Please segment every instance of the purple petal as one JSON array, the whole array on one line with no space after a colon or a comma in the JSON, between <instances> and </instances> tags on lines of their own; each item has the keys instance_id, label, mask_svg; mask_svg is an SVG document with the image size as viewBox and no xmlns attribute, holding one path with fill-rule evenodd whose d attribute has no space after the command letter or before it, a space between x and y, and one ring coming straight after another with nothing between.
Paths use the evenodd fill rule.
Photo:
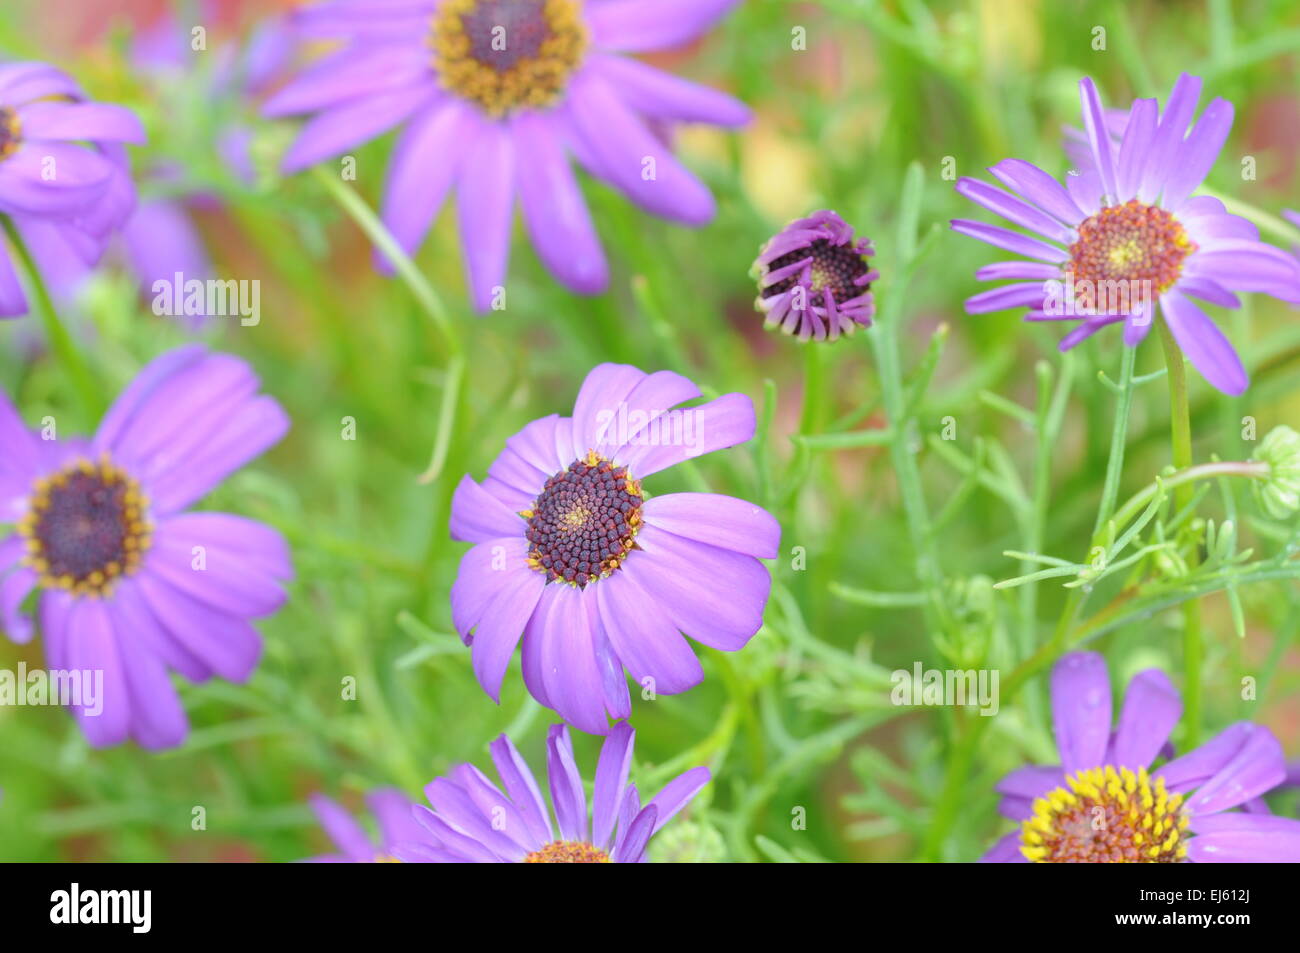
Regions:
<instances>
[{"instance_id":1,"label":"purple petal","mask_svg":"<svg viewBox=\"0 0 1300 953\"><path fill-rule=\"evenodd\" d=\"M1281 747L1275 736L1266 727L1249 734L1231 759L1189 797L1186 803L1187 809L1193 816L1229 810L1263 794L1282 783L1286 775L1286 768Z\"/></svg>"},{"instance_id":2,"label":"purple petal","mask_svg":"<svg viewBox=\"0 0 1300 953\"><path fill-rule=\"evenodd\" d=\"M458 218L466 262L467 279L474 307L481 313L491 310L498 289L504 289L510 242L510 229L514 200L515 149L507 127L499 123L485 123L477 135L465 147L460 184L457 195Z\"/></svg>"},{"instance_id":3,"label":"purple petal","mask_svg":"<svg viewBox=\"0 0 1300 953\"><path fill-rule=\"evenodd\" d=\"M594 785L592 809L593 813L592 843L598 847L604 848L609 844L617 818L618 809L623 800L632 759L635 733L627 723L621 723L613 728L603 744L598 762Z\"/></svg>"},{"instance_id":4,"label":"purple petal","mask_svg":"<svg viewBox=\"0 0 1300 953\"><path fill-rule=\"evenodd\" d=\"M611 0L596 4L588 4L584 15L597 46L604 49L628 52L645 52L678 46L686 43L707 30L740 0Z\"/></svg>"},{"instance_id":5,"label":"purple petal","mask_svg":"<svg viewBox=\"0 0 1300 953\"><path fill-rule=\"evenodd\" d=\"M644 526L636 539L642 551L632 553L622 570L635 575L639 586L662 603L663 609L681 631L704 644L726 651L734 651L744 646L760 627L772 580L765 566L752 557L685 539L651 526Z\"/></svg>"},{"instance_id":6,"label":"purple petal","mask_svg":"<svg viewBox=\"0 0 1300 953\"><path fill-rule=\"evenodd\" d=\"M1234 119L1234 106L1226 100L1219 98L1210 103L1180 149L1165 184L1161 200L1162 206L1176 214L1193 190L1201 185L1215 162L1226 140Z\"/></svg>"},{"instance_id":7,"label":"purple petal","mask_svg":"<svg viewBox=\"0 0 1300 953\"><path fill-rule=\"evenodd\" d=\"M1190 841L1188 848L1188 860L1199 863L1300 863L1300 821L1288 818L1234 812L1193 818L1192 827L1196 834Z\"/></svg>"},{"instance_id":8,"label":"purple petal","mask_svg":"<svg viewBox=\"0 0 1300 953\"><path fill-rule=\"evenodd\" d=\"M651 799L646 808L655 808L658 815L653 829L656 833L674 816L688 804L711 779L711 773L707 767L696 767L685 772L668 783L661 792Z\"/></svg>"},{"instance_id":9,"label":"purple petal","mask_svg":"<svg viewBox=\"0 0 1300 953\"><path fill-rule=\"evenodd\" d=\"M423 81L431 81L431 57L421 45L407 42L351 45L317 62L286 84L268 99L262 108L262 115L273 118L317 111L400 87L413 87Z\"/></svg>"},{"instance_id":10,"label":"purple petal","mask_svg":"<svg viewBox=\"0 0 1300 953\"><path fill-rule=\"evenodd\" d=\"M652 597L637 581L636 574L620 571L595 584L596 601L604 627L621 662L639 686L652 688L658 694L678 694L698 685L704 678L703 670L693 650L663 607L663 600Z\"/></svg>"},{"instance_id":11,"label":"purple petal","mask_svg":"<svg viewBox=\"0 0 1300 953\"><path fill-rule=\"evenodd\" d=\"M1141 175L1155 136L1158 120L1158 101L1153 99L1136 99L1132 106L1121 144L1116 169L1116 183L1119 201L1123 201L1136 195L1141 182Z\"/></svg>"},{"instance_id":12,"label":"purple petal","mask_svg":"<svg viewBox=\"0 0 1300 953\"><path fill-rule=\"evenodd\" d=\"M983 314L1011 308L1027 307L1038 308L1043 306L1047 293L1044 280L1025 283L1019 283L991 289L968 298L963 304L969 314ZM1054 279L1060 277L1058 272Z\"/></svg>"},{"instance_id":13,"label":"purple petal","mask_svg":"<svg viewBox=\"0 0 1300 953\"><path fill-rule=\"evenodd\" d=\"M1098 653L1074 652L1063 656L1052 670L1051 689L1054 731L1064 773L1069 774L1101 766L1106 752L1111 726L1111 697L1109 679L1104 660Z\"/></svg>"},{"instance_id":14,"label":"purple petal","mask_svg":"<svg viewBox=\"0 0 1300 953\"><path fill-rule=\"evenodd\" d=\"M1201 88L1201 79L1184 73L1179 76L1165 105L1147 162L1144 168L1138 197L1145 203L1151 204L1160 193L1173 168L1177 156L1184 143L1188 126L1200 96Z\"/></svg>"},{"instance_id":15,"label":"purple petal","mask_svg":"<svg viewBox=\"0 0 1300 953\"><path fill-rule=\"evenodd\" d=\"M522 112L513 122L512 127L520 153L529 157L529 161L518 163L517 180L526 227L538 255L549 271L572 290L582 294L599 294L608 285L608 266L584 199L575 179L557 133L549 119L536 112Z\"/></svg>"},{"instance_id":16,"label":"purple petal","mask_svg":"<svg viewBox=\"0 0 1300 953\"><path fill-rule=\"evenodd\" d=\"M597 659L595 636L595 620L590 617L596 610L595 593L558 583L546 587L534 616L529 624L529 637L539 639L541 667L547 700L566 721L587 733L602 734L608 732L603 675Z\"/></svg>"},{"instance_id":17,"label":"purple petal","mask_svg":"<svg viewBox=\"0 0 1300 953\"><path fill-rule=\"evenodd\" d=\"M1079 81L1083 122L1095 168L1099 174L1104 194L1116 201L1122 200L1116 185L1114 148L1110 135L1107 129L1105 116L1095 84L1090 77L1085 77Z\"/></svg>"},{"instance_id":18,"label":"purple petal","mask_svg":"<svg viewBox=\"0 0 1300 953\"><path fill-rule=\"evenodd\" d=\"M1011 252L1042 261L1057 263L1065 262L1069 257L1068 253L1062 249L1037 239L1022 235L1005 228L986 224L971 220L956 219L951 221L951 228L957 232Z\"/></svg>"},{"instance_id":19,"label":"purple petal","mask_svg":"<svg viewBox=\"0 0 1300 953\"><path fill-rule=\"evenodd\" d=\"M510 560L508 570L492 572L491 586L495 589L474 628L472 647L473 668L481 686L494 701L500 703L500 689L506 669L542 593L545 579L541 573L532 571L518 561ZM457 589L463 582L459 575L453 587L453 600ZM475 548L492 547L498 543L487 542Z\"/></svg>"},{"instance_id":20,"label":"purple petal","mask_svg":"<svg viewBox=\"0 0 1300 953\"><path fill-rule=\"evenodd\" d=\"M653 119L683 122L699 122L733 127L746 125L752 117L750 109L735 98L720 91L694 83L631 58L596 54L589 59L595 69L618 89L620 97L639 114Z\"/></svg>"},{"instance_id":21,"label":"purple petal","mask_svg":"<svg viewBox=\"0 0 1300 953\"><path fill-rule=\"evenodd\" d=\"M120 744L127 739L131 711L130 696L124 673L126 662L121 656L108 610L102 601L93 599L77 599L73 604L67 624L65 664L58 667L87 672L102 673L102 683L99 687L98 711L84 704L87 699L83 693L82 704L70 706L90 745L97 748Z\"/></svg>"},{"instance_id":22,"label":"purple petal","mask_svg":"<svg viewBox=\"0 0 1300 953\"><path fill-rule=\"evenodd\" d=\"M1116 730L1113 764L1135 770L1147 767L1154 761L1175 727L1182 712L1181 698L1167 676L1159 669L1149 669L1137 674L1129 683Z\"/></svg>"},{"instance_id":23,"label":"purple petal","mask_svg":"<svg viewBox=\"0 0 1300 953\"><path fill-rule=\"evenodd\" d=\"M449 530L452 538L459 541L479 543L492 539L524 534L526 525L517 512L513 512L466 475L457 486L453 496Z\"/></svg>"},{"instance_id":24,"label":"purple petal","mask_svg":"<svg viewBox=\"0 0 1300 953\"><path fill-rule=\"evenodd\" d=\"M394 149L385 186L381 217L400 247L411 257L416 253L443 204L459 170L464 143L477 131L478 125L469 107L457 100L434 101L414 115L400 134ZM376 261L381 270L391 274L396 266L376 249Z\"/></svg>"},{"instance_id":25,"label":"purple petal","mask_svg":"<svg viewBox=\"0 0 1300 953\"><path fill-rule=\"evenodd\" d=\"M1017 831L1003 836L980 858L979 863L1028 863L1020 849L1022 842L1021 832Z\"/></svg>"},{"instance_id":26,"label":"purple petal","mask_svg":"<svg viewBox=\"0 0 1300 953\"><path fill-rule=\"evenodd\" d=\"M756 424L752 401L747 395L732 393L695 407L675 410L657 419L657 436L643 442L639 433L615 454L614 461L627 465L636 478L641 479L687 460L746 442L754 436Z\"/></svg>"},{"instance_id":27,"label":"purple petal","mask_svg":"<svg viewBox=\"0 0 1300 953\"><path fill-rule=\"evenodd\" d=\"M781 531L775 517L755 504L729 496L707 493L679 493L654 497L643 504L642 511L645 522L682 537L755 557L771 559L777 557Z\"/></svg>"},{"instance_id":28,"label":"purple petal","mask_svg":"<svg viewBox=\"0 0 1300 953\"><path fill-rule=\"evenodd\" d=\"M594 172L612 182L633 201L654 214L692 226L702 225L713 219L716 209L713 197L707 188L675 158L667 145L649 131L643 122L605 81L589 70L576 75L570 85L570 97L565 109L574 132L580 141L582 153L591 156L595 164Z\"/></svg>"},{"instance_id":29,"label":"purple petal","mask_svg":"<svg viewBox=\"0 0 1300 953\"><path fill-rule=\"evenodd\" d=\"M958 179L955 188L958 193L1015 224L1028 229L1054 241L1068 245L1077 238L1075 232L1037 208L1019 199L1007 192L973 178L963 177Z\"/></svg>"},{"instance_id":30,"label":"purple petal","mask_svg":"<svg viewBox=\"0 0 1300 953\"><path fill-rule=\"evenodd\" d=\"M310 798L310 804L322 827L333 842L353 862L368 862L374 859L375 849L369 837L357 821L351 817L343 807L321 794L313 794Z\"/></svg>"},{"instance_id":31,"label":"purple petal","mask_svg":"<svg viewBox=\"0 0 1300 953\"><path fill-rule=\"evenodd\" d=\"M990 173L1006 186L1017 192L1026 199L1067 225L1078 225L1086 217L1085 212L1078 207L1065 188L1052 176L1030 163L1019 159L1006 159L989 168Z\"/></svg>"},{"instance_id":32,"label":"purple petal","mask_svg":"<svg viewBox=\"0 0 1300 953\"><path fill-rule=\"evenodd\" d=\"M548 777L552 802L562 838L575 841L585 841L587 837L587 810L583 784L574 759L571 740L566 725L552 725L548 732L547 747Z\"/></svg>"},{"instance_id":33,"label":"purple petal","mask_svg":"<svg viewBox=\"0 0 1300 953\"><path fill-rule=\"evenodd\" d=\"M388 131L440 94L430 88L427 83L419 82L407 86L348 102L319 113L306 123L282 160L281 169L286 174L292 174L326 159L334 158Z\"/></svg>"},{"instance_id":34,"label":"purple petal","mask_svg":"<svg viewBox=\"0 0 1300 953\"><path fill-rule=\"evenodd\" d=\"M537 846L542 846L554 839L553 828L539 787L530 769L509 738L502 734L490 746L490 753L499 776L514 806L519 810L527 824Z\"/></svg>"},{"instance_id":35,"label":"purple petal","mask_svg":"<svg viewBox=\"0 0 1300 953\"><path fill-rule=\"evenodd\" d=\"M146 141L144 128L133 112L123 106L101 103L74 103L45 101L32 103L21 108L18 112L24 138L28 140L119 141L141 144Z\"/></svg>"},{"instance_id":36,"label":"purple petal","mask_svg":"<svg viewBox=\"0 0 1300 953\"><path fill-rule=\"evenodd\" d=\"M1210 384L1223 393L1234 396L1244 393L1250 380L1232 345L1210 318L1192 301L1174 289L1161 296L1161 305L1165 319L1181 350Z\"/></svg>"}]
</instances>

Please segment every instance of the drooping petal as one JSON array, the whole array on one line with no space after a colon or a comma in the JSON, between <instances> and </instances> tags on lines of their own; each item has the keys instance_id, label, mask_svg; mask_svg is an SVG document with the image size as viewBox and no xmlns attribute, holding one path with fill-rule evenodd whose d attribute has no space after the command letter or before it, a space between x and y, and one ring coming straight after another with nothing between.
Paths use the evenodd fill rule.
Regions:
<instances>
[{"instance_id":1,"label":"drooping petal","mask_svg":"<svg viewBox=\"0 0 1300 953\"><path fill-rule=\"evenodd\" d=\"M608 266L585 201L574 176L557 132L549 119L531 110L520 114L513 122L513 131L520 154L529 158L517 164L517 181L524 220L534 247L546 268L572 290L582 294L599 294L608 285Z\"/></svg>"},{"instance_id":2,"label":"drooping petal","mask_svg":"<svg viewBox=\"0 0 1300 953\"><path fill-rule=\"evenodd\" d=\"M469 288L474 307L481 313L491 309L500 289L505 287L515 189L516 150L506 126L496 123L484 123L478 133L465 147L460 183L457 193L457 208Z\"/></svg>"},{"instance_id":3,"label":"drooping petal","mask_svg":"<svg viewBox=\"0 0 1300 953\"><path fill-rule=\"evenodd\" d=\"M1245 392L1249 378L1234 348L1216 324L1191 300L1176 290L1172 290L1161 296L1161 307L1167 323L1181 350L1212 386L1231 397Z\"/></svg>"}]
</instances>

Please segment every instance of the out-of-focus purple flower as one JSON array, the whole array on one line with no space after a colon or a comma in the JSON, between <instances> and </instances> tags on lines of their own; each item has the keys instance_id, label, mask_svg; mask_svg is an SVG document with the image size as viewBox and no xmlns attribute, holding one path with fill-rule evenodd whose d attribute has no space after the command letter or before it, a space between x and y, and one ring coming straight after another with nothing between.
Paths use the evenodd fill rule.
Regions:
<instances>
[{"instance_id":1,"label":"out-of-focus purple flower","mask_svg":"<svg viewBox=\"0 0 1300 953\"><path fill-rule=\"evenodd\" d=\"M1271 815L1260 797L1285 782L1286 769L1280 744L1267 728L1247 722L1235 723L1201 746L1150 771L1153 763L1169 755L1168 739L1182 712L1181 699L1165 674L1153 668L1131 679L1117 723L1112 727L1111 689L1104 659L1097 653L1078 652L1066 655L1056 664L1052 676L1053 723L1061 765L1021 767L998 783L1001 814L1021 824L1021 829L1002 838L982 860L986 862L1300 862L1300 821Z\"/></svg>"},{"instance_id":2,"label":"out-of-focus purple flower","mask_svg":"<svg viewBox=\"0 0 1300 953\"><path fill-rule=\"evenodd\" d=\"M161 84L174 82L174 78L191 70L198 56L215 57L215 64L207 79L207 92L214 99L257 96L280 78L289 61L293 41L283 17L268 19L257 26L244 46L229 42L211 53L193 51L188 44L189 35L177 20L169 14L133 37L132 61L140 72L153 77ZM146 299L153 297L158 280L173 284L178 273L189 279L207 280L216 273L204 241L192 218L194 210L219 205L211 192L204 190L177 197L150 197L143 200L123 229L126 265L135 276ZM256 177L250 152L252 133L246 125L234 121L220 129L214 148L236 180L250 185ZM168 185L182 174L180 167L163 162L147 172L142 181ZM190 321L201 322L206 315L188 315Z\"/></svg>"},{"instance_id":3,"label":"out-of-focus purple flower","mask_svg":"<svg viewBox=\"0 0 1300 953\"><path fill-rule=\"evenodd\" d=\"M645 863L648 840L695 797L712 776L706 767L696 767L678 776L643 807L636 786L628 782L636 733L624 722L610 731L599 756L590 808L566 725L551 726L547 742L547 764L554 824L531 770L507 736L501 735L489 748L505 792L474 766L462 764L424 788L433 810L418 805L413 812L432 844L417 841L394 848L397 859L414 862L529 863Z\"/></svg>"},{"instance_id":4,"label":"out-of-focus purple flower","mask_svg":"<svg viewBox=\"0 0 1300 953\"><path fill-rule=\"evenodd\" d=\"M172 668L193 682L216 676L239 682L250 676L260 656L261 639L249 620L275 612L286 598L282 585L293 576L288 549L277 531L241 516L185 510L235 471L279 441L289 424L278 402L258 393L259 380L245 361L192 344L166 353L149 364L111 407L92 438L45 440L27 428L10 401L0 395L0 524L17 524L18 531L0 540L0 624L14 642L29 641L35 626L20 608L34 589L48 666L54 670L102 671L101 711L72 706L87 738L94 747L122 743L129 735L149 749L177 745L188 732L187 718L167 673Z\"/></svg>"},{"instance_id":5,"label":"out-of-focus purple flower","mask_svg":"<svg viewBox=\"0 0 1300 953\"><path fill-rule=\"evenodd\" d=\"M771 583L767 568L758 560L777 556L780 528L773 516L754 503L713 493L680 493L648 498L640 481L678 463L750 440L755 430L754 406L747 396L733 392L696 407L672 409L702 395L692 382L670 370L649 374L629 365L603 364L592 370L582 385L571 418L553 415L533 421L509 439L481 485L466 475L454 494L450 527L453 538L475 544L463 558L450 596L454 626L472 650L473 667L482 687L496 701L508 663L522 641L523 678L534 698L586 732L605 733L609 721L630 716L630 701L624 668L642 685L664 695L683 692L702 681L703 669L682 633L718 650L740 650L760 627Z\"/></svg>"},{"instance_id":6,"label":"out-of-focus purple flower","mask_svg":"<svg viewBox=\"0 0 1300 953\"><path fill-rule=\"evenodd\" d=\"M62 291L65 282L74 281L100 258L113 231L121 226L135 203L124 144L144 142L144 132L137 118L122 106L90 102L69 75L40 62L17 62L0 65L0 213L9 217L55 292ZM9 252L0 243L0 318L25 314L29 306Z\"/></svg>"},{"instance_id":7,"label":"out-of-focus purple flower","mask_svg":"<svg viewBox=\"0 0 1300 953\"><path fill-rule=\"evenodd\" d=\"M1233 118L1232 103L1216 98L1188 131L1200 93L1200 79L1184 74L1177 81L1162 112L1155 99L1136 99L1123 121L1104 112L1094 83L1086 77L1080 84L1088 158L1063 185L1027 161L1007 159L990 168L990 173L1019 196L970 177L959 180L956 191L1036 236L974 221L953 220L956 231L1027 258L985 266L976 273L981 280L1012 280L1016 282L973 296L965 304L971 314L1017 307L1030 308L1026 320L1079 321L1060 343L1067 350L1105 326L1123 322L1125 343L1134 347L1144 339L1159 311L1184 354L1212 385L1226 394L1241 394L1249 384L1247 374L1231 344L1193 298L1227 307L1239 307L1236 291L1263 292L1287 301L1300 301L1300 265L1287 253L1261 241L1255 225L1228 212L1218 198L1191 195L1208 173L1226 140Z\"/></svg>"},{"instance_id":8,"label":"out-of-focus purple flower","mask_svg":"<svg viewBox=\"0 0 1300 953\"><path fill-rule=\"evenodd\" d=\"M867 238L854 239L853 229L833 211L823 210L790 223L764 245L754 266L760 290L754 306L766 315L765 324L805 340L835 340L842 334L852 334L858 326L869 326L875 310L870 284L880 276L865 260L875 253Z\"/></svg>"},{"instance_id":9,"label":"out-of-focus purple flower","mask_svg":"<svg viewBox=\"0 0 1300 953\"><path fill-rule=\"evenodd\" d=\"M399 790L381 787L366 795L366 801L377 822L379 839L373 840L363 827L338 803L320 794L312 795L311 805L322 827L335 845L337 852L308 858L308 862L323 863L352 863L395 862L394 851L402 845L434 844L425 829L413 816L414 803Z\"/></svg>"},{"instance_id":10,"label":"out-of-focus purple flower","mask_svg":"<svg viewBox=\"0 0 1300 953\"><path fill-rule=\"evenodd\" d=\"M581 294L601 293L609 281L605 257L570 165L569 155L653 214L696 227L710 221L716 208L711 193L651 130L652 123L686 121L739 127L749 120L749 110L732 98L621 55L675 47L697 37L734 6L737 0L624 0L583 4L578 0L335 0L299 11L296 22L308 37L338 38L346 45L276 93L265 106L272 117L314 113L283 160L288 173L340 155L400 124L405 125L392 159L382 207L383 220L406 253L416 252L453 185L472 299L478 310L487 310L505 281L514 205L518 197L531 241L544 264L564 285Z\"/></svg>"}]
</instances>

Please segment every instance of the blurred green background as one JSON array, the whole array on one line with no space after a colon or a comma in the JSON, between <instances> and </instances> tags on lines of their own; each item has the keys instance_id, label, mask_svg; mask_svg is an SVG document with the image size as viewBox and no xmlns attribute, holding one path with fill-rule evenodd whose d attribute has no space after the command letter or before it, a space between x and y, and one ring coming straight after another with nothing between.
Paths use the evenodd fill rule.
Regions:
<instances>
[{"instance_id":1,"label":"blurred green background","mask_svg":"<svg viewBox=\"0 0 1300 953\"><path fill-rule=\"evenodd\" d=\"M411 792L461 760L489 769L487 743L506 729L539 770L549 715L528 698L514 662L498 708L481 692L450 622L447 594L465 547L445 534L451 491L463 472L480 478L508 435L536 416L567 411L589 367L606 360L684 372L709 393L747 392L766 423L757 441L654 478L653 493L702 487L762 502L785 529L765 627L740 654L701 649L707 680L689 695L634 702L638 787L650 793L680 768L708 763L716 781L653 847L661 858L905 860L918 856L947 758L952 712L890 706L888 671L940 665L918 609L862 605L848 589L915 590L896 482L885 447L797 450L792 435L883 427L877 382L864 334L816 350L762 330L748 269L761 243L788 219L829 206L877 243L877 304L896 298L905 374L922 366L936 331L946 328L932 383L916 408L919 465L933 512L955 499L939 534L940 563L969 619L970 653L995 666L1015 661L1011 630L1050 631L1064 592L1049 580L1027 618L1021 594L987 587L1022 570L1003 550L1024 548L1024 513L981 485L956 498L963 475L927 441L952 416L961 454L980 452L1027 487L1034 483L1034 437L980 393L1035 407L1037 362L1075 376L1062 435L1051 456L1042 551L1083 558L1106 462L1114 399L1096 374L1118 375L1120 335L1100 333L1062 365L1055 328L1022 324L1017 313L965 316L977 266L1006 256L945 230L949 217L990 218L955 195L944 163L969 176L1010 155L1063 175L1062 126L1078 124L1077 79L1091 74L1111 107L1166 93L1184 69L1237 106L1236 126L1208 184L1270 214L1300 202L1300 7L1291 2L890 2L748 0L700 43L655 62L739 96L756 110L754 124L738 134L700 128L678 130L680 151L718 196L718 219L695 232L657 221L589 178L583 184L612 265L610 293L586 300L567 293L544 272L517 228L507 311L477 318L466 305L454 211L446 208L416 262L447 304L470 359L443 474L432 485L416 482L432 455L447 361L443 341L404 283L374 273L365 237L316 177L274 174L294 125L256 119L256 102L209 96L201 63L186 80L161 87L132 72L128 39L164 14L167 3L10 0L0 15L4 56L47 60L74 73L94 98L128 104L147 122L151 143L132 152L138 169L173 161L221 203L195 213L221 275L262 281L261 325L218 319L203 336L251 361L294 420L289 438L204 503L275 524L292 542L297 572L287 607L261 624L266 655L249 684L181 685L194 730L182 748L153 756L133 746L92 752L62 709L0 708L0 860L295 860L327 847L304 799L321 790L356 808L367 789L389 783ZM1222 594L1206 599L1208 729L1245 717L1271 725L1293 758L1300 753L1300 606L1293 581L1244 589L1247 636L1236 638ZM1248 457L1241 418L1255 417L1259 432L1300 418L1300 312L1260 296L1219 319L1253 376L1246 395L1227 399L1191 375L1197 459ZM87 348L104 397L115 395L144 363L186 335L143 305L131 280L109 262L64 316ZM1055 757L1039 679L987 731L941 859L973 860L1003 831L991 785L1010 768ZM32 349L38 323L30 317L0 325L0 383L31 422L56 412L64 432L91 430L56 364ZM1167 395L1161 384L1137 390L1123 494L1145 485L1169 460ZM1115 684L1153 663L1176 675L1179 653L1174 614L1161 613L1107 636ZM905 169L916 161L925 176L920 226L943 230L910 285L895 281L893 235ZM214 155L219 129L239 117L255 131L256 185L234 182ZM207 28L211 47L237 41L277 4L227 2ZM391 134L358 150L357 192L377 206ZM0 667L42 664L41 640L20 648L0 639ZM829 386L805 402L806 364L820 360ZM578 762L591 774L599 740L577 735ZM1138 353L1139 374L1162 366L1153 336ZM1239 700L1243 672L1262 679L1258 701ZM1257 178L1242 179L1240 157L1256 157ZM344 678L358 679L358 700L341 700ZM206 808L207 830L190 829L195 806ZM355 418L356 440L340 438L346 417Z\"/></svg>"}]
</instances>

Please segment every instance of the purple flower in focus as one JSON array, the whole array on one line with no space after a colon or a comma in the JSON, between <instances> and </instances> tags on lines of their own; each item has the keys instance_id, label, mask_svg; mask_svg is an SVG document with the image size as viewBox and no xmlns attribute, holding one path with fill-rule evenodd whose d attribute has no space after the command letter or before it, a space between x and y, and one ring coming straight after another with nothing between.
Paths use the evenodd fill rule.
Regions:
<instances>
[{"instance_id":1,"label":"purple flower in focus","mask_svg":"<svg viewBox=\"0 0 1300 953\"><path fill-rule=\"evenodd\" d=\"M69 75L43 63L19 62L0 65L0 214L8 216L37 263L56 293L62 280L74 277L99 260L113 231L121 226L135 204L124 142L144 142L144 131L133 113L121 106L90 102ZM29 306L9 252L0 243L0 318L25 314Z\"/></svg>"},{"instance_id":2,"label":"purple flower in focus","mask_svg":"<svg viewBox=\"0 0 1300 953\"><path fill-rule=\"evenodd\" d=\"M1218 198L1191 195L1208 173L1225 141L1233 119L1233 106L1216 98L1188 131L1200 92L1200 79L1184 74L1179 78L1162 112L1155 99L1137 99L1122 122L1105 114L1092 80L1083 79L1080 88L1090 161L1062 184L1028 162L1009 158L990 168L990 173L1020 196L972 178L959 179L956 191L1041 238L970 220L953 220L956 231L1033 260L1000 262L978 270L980 280L1012 279L1016 282L976 295L965 302L969 313L984 313L1012 307L1029 307L1028 320L1076 320L1080 322L1060 343L1064 351L1107 325L1123 322L1125 344L1136 347L1151 329L1156 306L1184 354L1214 387L1232 396L1244 392L1248 377L1232 345L1194 299L1228 307L1240 306L1234 291L1263 292L1287 301L1300 301L1300 265L1287 253L1260 241L1255 225L1228 212Z\"/></svg>"},{"instance_id":3,"label":"purple flower in focus","mask_svg":"<svg viewBox=\"0 0 1300 953\"><path fill-rule=\"evenodd\" d=\"M855 239L853 231L834 211L823 210L789 224L763 246L755 263L760 292L754 306L766 314L765 326L777 326L786 334L798 335L801 340L835 340L842 334L852 334L858 325L869 326L875 311L870 285L880 275L864 260L875 253L867 238Z\"/></svg>"},{"instance_id":4,"label":"purple flower in focus","mask_svg":"<svg viewBox=\"0 0 1300 953\"><path fill-rule=\"evenodd\" d=\"M1130 682L1118 720L1112 732L1111 689L1104 659L1097 653L1078 652L1065 655L1054 667L1051 686L1054 731L1061 760L1060 766L1029 766L1010 773L998 785L1001 814L1022 824L1021 830L1004 836L982 859L986 862L1300 862L1300 821L1271 815L1260 796L1283 783L1287 773L1280 744L1267 728L1247 722L1236 723L1199 747L1150 771L1153 762L1171 753L1167 741L1182 712L1181 700L1166 675L1155 668L1138 673Z\"/></svg>"},{"instance_id":5,"label":"purple flower in focus","mask_svg":"<svg viewBox=\"0 0 1300 953\"><path fill-rule=\"evenodd\" d=\"M414 804L400 791L388 787L369 792L365 799L377 822L379 836L377 842L336 802L320 794L312 795L311 806L321 825L339 852L307 858L310 863L362 863L395 861L394 852L400 845L429 843L430 839L426 831L413 817Z\"/></svg>"},{"instance_id":6,"label":"purple flower in focus","mask_svg":"<svg viewBox=\"0 0 1300 953\"><path fill-rule=\"evenodd\" d=\"M72 707L90 744L98 747L122 743L129 735L149 749L178 745L189 731L186 716L167 673L170 668L198 683L215 675L233 681L247 680L261 655L261 639L249 620L274 613L286 599L282 584L293 576L287 546L277 531L241 516L185 510L236 470L282 439L289 422L277 401L258 393L259 380L243 360L192 345L169 351L149 364L110 408L93 437L45 441L27 428L8 399L0 398L0 524L16 524L17 531L0 539L0 623L14 642L32 638L34 624L19 608L34 590L49 669L102 671L101 712Z\"/></svg>"},{"instance_id":7,"label":"purple flower in focus","mask_svg":"<svg viewBox=\"0 0 1300 953\"><path fill-rule=\"evenodd\" d=\"M727 394L700 406L672 409L702 395L692 382L670 370L649 374L628 365L603 364L592 370L580 388L572 418L553 415L533 421L508 440L481 485L465 476L452 498L451 537L476 544L463 556L450 598L455 629L472 648L473 667L482 687L496 701L514 649L522 643L523 679L534 698L586 732L607 732L607 715L616 720L631 715L625 669L641 684L665 695L683 692L702 681L703 669L682 633L724 652L741 649L760 627L772 580L759 558L775 558L781 531L775 519L757 504L711 493L679 493L649 498L640 481L683 461L750 440L756 427L752 401L740 393Z\"/></svg>"},{"instance_id":8,"label":"purple flower in focus","mask_svg":"<svg viewBox=\"0 0 1300 953\"><path fill-rule=\"evenodd\" d=\"M711 194L651 129L659 123L683 121L738 126L749 121L748 109L732 98L617 54L658 50L688 43L726 13L738 0L336 0L299 11L296 20L306 36L343 39L344 46L271 97L264 112L273 117L315 113L284 158L283 169L290 173L342 154L399 124L404 126L392 159L382 207L383 220L406 253L416 252L453 185L472 299L478 310L487 310L505 281L515 198L519 200L530 239L543 263L564 285L584 295L602 292L609 281L606 260L570 164L570 157L653 214L696 227L710 221L716 208ZM392 264L378 256L378 266L391 272Z\"/></svg>"},{"instance_id":9,"label":"purple flower in focus","mask_svg":"<svg viewBox=\"0 0 1300 953\"><path fill-rule=\"evenodd\" d=\"M645 863L648 840L696 796L711 777L708 768L698 766L678 776L643 807L636 786L628 783L636 732L622 722L610 731L599 756L590 811L586 800L584 782L577 768L567 725L552 725L547 738L547 764L554 824L536 780L516 748L503 733L489 748L505 792L474 766L462 764L424 788L433 810L418 805L413 812L432 844L416 842L396 847L393 854L402 861L498 863Z\"/></svg>"}]
</instances>

